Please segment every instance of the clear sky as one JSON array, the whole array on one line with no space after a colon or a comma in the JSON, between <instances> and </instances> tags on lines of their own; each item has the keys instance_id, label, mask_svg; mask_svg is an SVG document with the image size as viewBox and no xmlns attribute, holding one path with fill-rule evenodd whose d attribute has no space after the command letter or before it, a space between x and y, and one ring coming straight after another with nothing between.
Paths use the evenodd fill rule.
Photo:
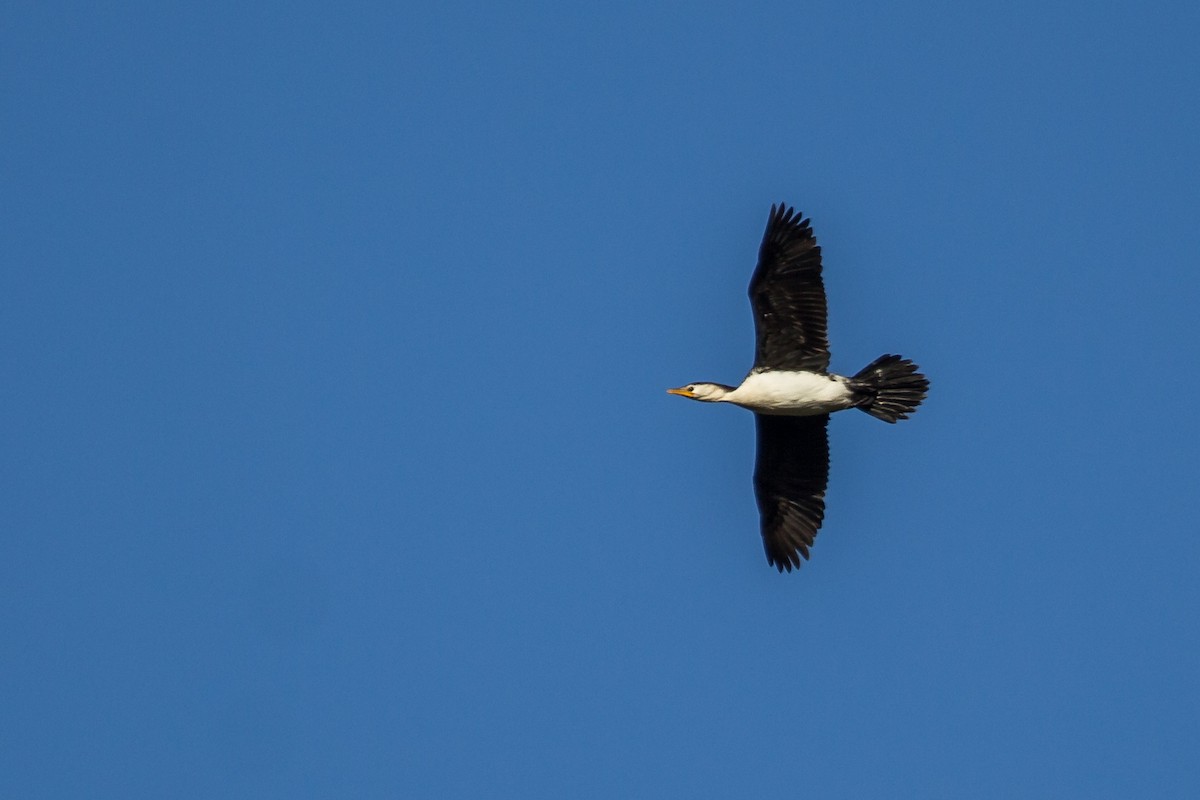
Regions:
<instances>
[{"instance_id":1,"label":"clear sky","mask_svg":"<svg viewBox=\"0 0 1200 800\"><path fill-rule=\"evenodd\" d=\"M8 3L0 30L0 409L0 796L8 798L1107 798L1200 796L1200 643L1197 299L1200 295L1200 11L1195 3L1038 3L954 3ZM915 418L893 427L853 411L834 417L828 513L810 564L782 576L765 564L752 491L752 415L668 396L663 389L699 379L737 383L752 362L753 330L745 291L770 203L785 200L810 215L824 252L834 370L852 373L885 351L915 358L934 385Z\"/></svg>"}]
</instances>

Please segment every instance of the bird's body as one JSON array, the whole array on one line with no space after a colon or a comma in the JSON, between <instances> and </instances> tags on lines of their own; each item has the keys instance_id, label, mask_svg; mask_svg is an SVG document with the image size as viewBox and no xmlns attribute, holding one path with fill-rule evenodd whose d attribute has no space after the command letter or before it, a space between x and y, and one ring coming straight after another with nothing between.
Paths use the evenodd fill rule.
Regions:
<instances>
[{"instance_id":1,"label":"bird's body","mask_svg":"<svg viewBox=\"0 0 1200 800\"><path fill-rule=\"evenodd\" d=\"M895 355L884 355L852 377L828 373L829 349L826 334L826 300L821 274L821 256L808 220L785 205L773 206L749 289L756 325L756 356L753 368L738 387L715 383L694 383L668 392L701 401L731 403L755 411L758 445L754 484L761 517L761 530L768 561L782 572L800 566L822 524L829 465L827 427L829 414L855 407L889 423L908 417L925 398L929 383L912 362Z\"/></svg>"},{"instance_id":2,"label":"bird's body","mask_svg":"<svg viewBox=\"0 0 1200 800\"><path fill-rule=\"evenodd\" d=\"M759 413L787 416L809 416L829 413L854 407L854 395L846 377L834 374L805 371L773 370L754 371L748 375L739 386L718 397L713 397L713 402L728 402Z\"/></svg>"}]
</instances>

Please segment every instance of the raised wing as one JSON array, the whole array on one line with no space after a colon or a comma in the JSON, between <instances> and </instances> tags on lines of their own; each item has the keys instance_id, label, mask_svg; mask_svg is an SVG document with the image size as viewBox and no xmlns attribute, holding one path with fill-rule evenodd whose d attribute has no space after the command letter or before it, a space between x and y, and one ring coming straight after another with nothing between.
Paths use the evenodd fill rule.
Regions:
<instances>
[{"instance_id":1,"label":"raised wing","mask_svg":"<svg viewBox=\"0 0 1200 800\"><path fill-rule=\"evenodd\" d=\"M755 319L756 345L755 369L826 371L830 358L827 330L827 306L822 278L821 252L808 221L790 207L773 205L760 250L758 262L749 286L749 295Z\"/></svg>"},{"instance_id":2,"label":"raised wing","mask_svg":"<svg viewBox=\"0 0 1200 800\"><path fill-rule=\"evenodd\" d=\"M828 415L808 416L780 416L756 414L758 444L754 484L760 514L761 530L768 562L781 572L800 567L802 558L809 559L809 550L822 523L825 509L824 498L828 480L829 458L827 431Z\"/></svg>"}]
</instances>

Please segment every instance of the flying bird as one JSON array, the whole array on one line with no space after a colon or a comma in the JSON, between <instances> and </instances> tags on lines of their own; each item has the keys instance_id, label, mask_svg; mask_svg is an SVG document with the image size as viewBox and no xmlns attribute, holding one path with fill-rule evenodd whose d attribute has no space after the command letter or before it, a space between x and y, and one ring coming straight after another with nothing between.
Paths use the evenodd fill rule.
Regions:
<instances>
[{"instance_id":1,"label":"flying bird","mask_svg":"<svg viewBox=\"0 0 1200 800\"><path fill-rule=\"evenodd\" d=\"M827 335L827 307L822 275L821 252L808 219L784 204L772 207L748 292L755 320L756 352L753 367L738 387L701 381L667 391L696 401L732 403L755 412L757 434L757 455L753 482L760 515L760 526L768 563L788 573L807 559L824 517L829 468L827 425L831 413L855 407L890 424L910 416L925 398L930 384L911 360L887 353L851 377L828 372L830 353Z\"/></svg>"}]
</instances>

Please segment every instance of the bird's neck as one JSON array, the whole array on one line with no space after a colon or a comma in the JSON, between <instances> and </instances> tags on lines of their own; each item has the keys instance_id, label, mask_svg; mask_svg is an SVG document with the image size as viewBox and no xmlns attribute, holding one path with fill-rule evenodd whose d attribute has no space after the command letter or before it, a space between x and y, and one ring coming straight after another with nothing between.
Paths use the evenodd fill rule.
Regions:
<instances>
[{"instance_id":1,"label":"bird's neck","mask_svg":"<svg viewBox=\"0 0 1200 800\"><path fill-rule=\"evenodd\" d=\"M712 383L716 390L708 399L714 402L724 402L728 400L729 395L735 392L737 387L729 386L724 384Z\"/></svg>"}]
</instances>

